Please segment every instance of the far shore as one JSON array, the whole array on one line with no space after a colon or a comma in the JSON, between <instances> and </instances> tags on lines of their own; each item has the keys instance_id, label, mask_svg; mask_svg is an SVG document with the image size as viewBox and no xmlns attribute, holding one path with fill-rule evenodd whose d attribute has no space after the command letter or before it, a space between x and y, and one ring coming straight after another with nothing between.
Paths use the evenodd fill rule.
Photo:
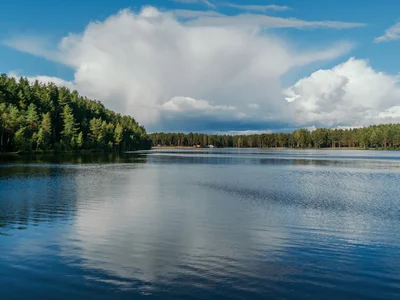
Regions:
<instances>
[{"instance_id":1,"label":"far shore","mask_svg":"<svg viewBox=\"0 0 400 300\"><path fill-rule=\"evenodd\" d=\"M281 147L259 148L255 147L252 149L271 150L384 150L393 151L398 149L389 149L371 148L363 149L365 148L353 147L336 147L314 148L297 148ZM212 148L204 147L184 146L154 146L150 149L218 149L230 149L228 148L237 149L251 149L247 147L237 148L239 147L227 147L217 148L219 147Z\"/></svg>"}]
</instances>

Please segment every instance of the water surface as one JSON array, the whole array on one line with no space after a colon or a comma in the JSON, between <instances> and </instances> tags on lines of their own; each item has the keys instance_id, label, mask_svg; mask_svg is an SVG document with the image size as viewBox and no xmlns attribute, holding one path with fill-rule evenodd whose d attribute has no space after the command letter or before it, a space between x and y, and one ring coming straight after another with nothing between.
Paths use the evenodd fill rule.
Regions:
<instances>
[{"instance_id":1,"label":"water surface","mask_svg":"<svg viewBox=\"0 0 400 300\"><path fill-rule=\"evenodd\" d=\"M114 156L39 156L5 159L0 162L0 299L133 299L138 298L185 299L396 299L400 293L400 187L400 153L392 151L288 150L226 149L193 150L157 150Z\"/></svg>"}]
</instances>

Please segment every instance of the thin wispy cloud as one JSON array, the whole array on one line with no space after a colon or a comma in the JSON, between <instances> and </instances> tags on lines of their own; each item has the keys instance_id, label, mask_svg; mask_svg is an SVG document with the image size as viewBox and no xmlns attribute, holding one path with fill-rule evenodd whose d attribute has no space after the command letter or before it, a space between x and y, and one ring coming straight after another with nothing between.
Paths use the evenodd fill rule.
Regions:
<instances>
[{"instance_id":1,"label":"thin wispy cloud","mask_svg":"<svg viewBox=\"0 0 400 300\"><path fill-rule=\"evenodd\" d=\"M274 5L243 5L224 2L226 3L222 3L219 5L246 11L255 11L259 12L276 11L285 11L290 10L290 7L286 6Z\"/></svg>"},{"instance_id":2,"label":"thin wispy cloud","mask_svg":"<svg viewBox=\"0 0 400 300\"><path fill-rule=\"evenodd\" d=\"M173 10L172 13L175 17L185 19L191 19L201 17L218 17L223 16L223 15L213 10L208 10L204 11L198 10L177 9L175 10Z\"/></svg>"},{"instance_id":3,"label":"thin wispy cloud","mask_svg":"<svg viewBox=\"0 0 400 300\"><path fill-rule=\"evenodd\" d=\"M202 4L210 8L215 9L218 7L215 4L208 0L171 0L174 2L186 4Z\"/></svg>"},{"instance_id":4,"label":"thin wispy cloud","mask_svg":"<svg viewBox=\"0 0 400 300\"><path fill-rule=\"evenodd\" d=\"M57 60L56 53L50 49L51 45L46 37L42 36L24 36L23 38L19 38L14 36L1 41L1 44L10 47L17 49L23 52L29 53L36 56L44 56L51 60Z\"/></svg>"},{"instance_id":5,"label":"thin wispy cloud","mask_svg":"<svg viewBox=\"0 0 400 300\"><path fill-rule=\"evenodd\" d=\"M398 22L391 27L385 31L385 34L379 37L375 38L374 42L378 43L392 41L396 40L400 40L400 22Z\"/></svg>"},{"instance_id":6,"label":"thin wispy cloud","mask_svg":"<svg viewBox=\"0 0 400 300\"><path fill-rule=\"evenodd\" d=\"M230 15L224 15L222 14L213 16L207 15L200 15L196 18L191 19L188 23L190 26L223 27L259 28L268 29L275 28L295 28L299 29L320 28L343 29L356 28L365 26L364 23L347 22L326 20L320 21L310 21L293 18L284 18L266 15L246 13L248 14Z\"/></svg>"}]
</instances>

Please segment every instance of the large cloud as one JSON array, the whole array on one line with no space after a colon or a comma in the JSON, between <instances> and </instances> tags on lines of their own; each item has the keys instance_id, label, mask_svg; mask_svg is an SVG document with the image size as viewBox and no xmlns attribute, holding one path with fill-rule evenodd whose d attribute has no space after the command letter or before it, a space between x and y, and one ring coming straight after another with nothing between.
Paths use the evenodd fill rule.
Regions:
<instances>
[{"instance_id":1,"label":"large cloud","mask_svg":"<svg viewBox=\"0 0 400 300\"><path fill-rule=\"evenodd\" d=\"M7 41L7 45L72 67L75 71L74 85L82 94L102 100L105 105L119 112L131 114L150 129L178 128L185 131L188 122L195 124L213 124L229 130L246 129L263 129L278 120L288 121L288 103L284 101L281 92L280 77L294 67L298 67L315 61L332 59L348 51L351 45L344 43L332 44L325 50L302 52L276 37L261 30L267 28L293 27L298 28L323 27L342 28L356 27L362 24L324 21L315 22L256 15L225 16L216 12L174 11L161 11L152 7L147 7L136 13L126 9L102 22L91 22L81 34L71 34L63 38L55 50L44 46L34 38L16 37ZM197 130L192 125L190 130Z\"/></svg>"},{"instance_id":2,"label":"large cloud","mask_svg":"<svg viewBox=\"0 0 400 300\"><path fill-rule=\"evenodd\" d=\"M297 124L301 124L312 123L325 126L346 125L367 125L377 123L400 122L400 108L399 104L400 94L399 77L375 71L366 60L352 58L347 61L329 70L319 70L313 73L308 77L302 79L284 92L287 96L286 100L289 102Z\"/></svg>"}]
</instances>

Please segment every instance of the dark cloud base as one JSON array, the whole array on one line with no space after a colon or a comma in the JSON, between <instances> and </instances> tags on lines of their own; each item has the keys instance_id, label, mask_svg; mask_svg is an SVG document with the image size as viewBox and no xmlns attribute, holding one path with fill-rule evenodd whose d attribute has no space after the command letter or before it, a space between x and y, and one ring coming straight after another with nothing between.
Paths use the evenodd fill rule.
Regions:
<instances>
[{"instance_id":1,"label":"dark cloud base","mask_svg":"<svg viewBox=\"0 0 400 300\"><path fill-rule=\"evenodd\" d=\"M285 122L273 121L263 121L241 120L218 120L210 118L190 118L186 117L177 119L164 118L161 118L160 122L154 126L147 126L147 132L200 132L209 133L237 131L269 131L267 130L276 131L289 132L293 126Z\"/></svg>"}]
</instances>

